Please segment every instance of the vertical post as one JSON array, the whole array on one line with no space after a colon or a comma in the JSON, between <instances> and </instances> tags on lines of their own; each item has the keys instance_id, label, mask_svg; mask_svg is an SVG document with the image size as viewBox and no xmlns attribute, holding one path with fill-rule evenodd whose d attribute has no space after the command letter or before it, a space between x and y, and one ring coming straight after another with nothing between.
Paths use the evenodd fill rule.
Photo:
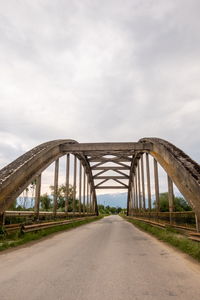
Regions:
<instances>
[{"instance_id":1,"label":"vertical post","mask_svg":"<svg viewBox=\"0 0 200 300\"><path fill-rule=\"evenodd\" d=\"M85 168L84 170L83 185L83 214L85 217L85 197L86 199L85 194L85 192L86 188L85 190L86 184L86 177Z\"/></svg>"},{"instance_id":2,"label":"vertical post","mask_svg":"<svg viewBox=\"0 0 200 300\"><path fill-rule=\"evenodd\" d=\"M36 184L35 199L35 207L34 205L35 216L38 221L39 217L39 211L40 201L41 185L41 174L39 174L36 178Z\"/></svg>"},{"instance_id":3,"label":"vertical post","mask_svg":"<svg viewBox=\"0 0 200 300\"><path fill-rule=\"evenodd\" d=\"M66 184L65 199L65 210L66 214L68 214L69 202L69 184L70 168L70 155L69 152L66 156Z\"/></svg>"},{"instance_id":4,"label":"vertical post","mask_svg":"<svg viewBox=\"0 0 200 300\"><path fill-rule=\"evenodd\" d=\"M138 159L138 169L137 167L138 175L138 189L139 203L139 207L141 213L142 204L141 201L141 192L140 177L140 164Z\"/></svg>"},{"instance_id":5,"label":"vertical post","mask_svg":"<svg viewBox=\"0 0 200 300\"><path fill-rule=\"evenodd\" d=\"M141 172L142 186L142 190L143 204L143 209L146 210L145 195L145 191L144 176L144 164L143 159L143 155L142 153L141 160Z\"/></svg>"},{"instance_id":6,"label":"vertical post","mask_svg":"<svg viewBox=\"0 0 200 300\"><path fill-rule=\"evenodd\" d=\"M130 214L130 203L129 205L130 201L130 191L128 191L127 198L127 210L126 215L129 216Z\"/></svg>"},{"instance_id":7,"label":"vertical post","mask_svg":"<svg viewBox=\"0 0 200 300\"><path fill-rule=\"evenodd\" d=\"M173 187L173 183L170 177L168 176L170 175L167 175L168 179L168 194L169 210L170 224L172 224L172 213L174 209L174 196Z\"/></svg>"},{"instance_id":8,"label":"vertical post","mask_svg":"<svg viewBox=\"0 0 200 300\"><path fill-rule=\"evenodd\" d=\"M0 213L0 227L3 227L5 224L5 219L6 215L4 210L3 212Z\"/></svg>"},{"instance_id":9,"label":"vertical post","mask_svg":"<svg viewBox=\"0 0 200 300\"><path fill-rule=\"evenodd\" d=\"M94 193L92 189L91 191L91 209L93 215L94 213Z\"/></svg>"},{"instance_id":10,"label":"vertical post","mask_svg":"<svg viewBox=\"0 0 200 300\"><path fill-rule=\"evenodd\" d=\"M89 186L89 211L91 215L91 192L92 194L91 187L91 183Z\"/></svg>"},{"instance_id":11,"label":"vertical post","mask_svg":"<svg viewBox=\"0 0 200 300\"><path fill-rule=\"evenodd\" d=\"M88 175L87 177L87 202L86 206L87 216L89 212L89 186Z\"/></svg>"},{"instance_id":12,"label":"vertical post","mask_svg":"<svg viewBox=\"0 0 200 300\"><path fill-rule=\"evenodd\" d=\"M77 158L74 154L74 175L73 190L73 217L75 214L75 209L76 193L76 183L77 167Z\"/></svg>"},{"instance_id":13,"label":"vertical post","mask_svg":"<svg viewBox=\"0 0 200 300\"><path fill-rule=\"evenodd\" d=\"M81 202L82 192L81 194L82 190L82 165L80 160L79 164L80 162L79 171L79 214L81 217Z\"/></svg>"},{"instance_id":14,"label":"vertical post","mask_svg":"<svg viewBox=\"0 0 200 300\"><path fill-rule=\"evenodd\" d=\"M57 205L58 189L58 183L59 167L59 160L58 158L55 162L54 180L54 191L53 199L54 201L53 208L54 218L56 215L57 209Z\"/></svg>"},{"instance_id":15,"label":"vertical post","mask_svg":"<svg viewBox=\"0 0 200 300\"><path fill-rule=\"evenodd\" d=\"M138 213L138 206L139 208L138 203L138 193L137 178L137 169L135 169L135 188L136 202L136 209Z\"/></svg>"},{"instance_id":16,"label":"vertical post","mask_svg":"<svg viewBox=\"0 0 200 300\"><path fill-rule=\"evenodd\" d=\"M160 207L159 192L159 186L158 171L158 167L156 159L154 159L154 174L155 184L155 188L156 204L156 209L158 213L160 211Z\"/></svg>"},{"instance_id":17,"label":"vertical post","mask_svg":"<svg viewBox=\"0 0 200 300\"><path fill-rule=\"evenodd\" d=\"M133 181L132 181L132 184L131 184L131 207L132 209L131 209L131 215L133 216L133 211L134 211L134 195L133 195ZM132 179L133 180L133 179Z\"/></svg>"},{"instance_id":18,"label":"vertical post","mask_svg":"<svg viewBox=\"0 0 200 300\"><path fill-rule=\"evenodd\" d=\"M96 201L95 188L93 191L93 204L94 208L93 211L96 216L97 214L97 210L98 208L96 206Z\"/></svg>"},{"instance_id":19,"label":"vertical post","mask_svg":"<svg viewBox=\"0 0 200 300\"><path fill-rule=\"evenodd\" d=\"M131 217L132 213L132 185L131 183L130 188L129 194L128 205L129 214Z\"/></svg>"},{"instance_id":20,"label":"vertical post","mask_svg":"<svg viewBox=\"0 0 200 300\"><path fill-rule=\"evenodd\" d=\"M134 179L132 175L132 184L131 188L132 200L132 217L134 214L135 208L135 204L134 189L134 182L133 181Z\"/></svg>"},{"instance_id":21,"label":"vertical post","mask_svg":"<svg viewBox=\"0 0 200 300\"><path fill-rule=\"evenodd\" d=\"M136 192L135 179L135 175L133 178L133 189L134 203L134 214L136 212L137 208L136 196Z\"/></svg>"},{"instance_id":22,"label":"vertical post","mask_svg":"<svg viewBox=\"0 0 200 300\"><path fill-rule=\"evenodd\" d=\"M147 181L147 185L148 201L148 208L151 212L152 207L151 198L151 190L150 179L150 175L149 160L149 155L150 154L146 153L146 169Z\"/></svg>"},{"instance_id":23,"label":"vertical post","mask_svg":"<svg viewBox=\"0 0 200 300\"><path fill-rule=\"evenodd\" d=\"M196 231L199 232L200 232L200 218L196 213L195 215L196 227Z\"/></svg>"}]
</instances>

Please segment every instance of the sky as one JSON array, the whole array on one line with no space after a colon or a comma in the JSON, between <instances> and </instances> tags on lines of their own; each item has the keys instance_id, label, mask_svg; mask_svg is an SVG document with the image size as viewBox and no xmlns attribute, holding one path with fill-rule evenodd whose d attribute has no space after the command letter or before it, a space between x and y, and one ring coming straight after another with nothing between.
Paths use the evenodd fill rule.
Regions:
<instances>
[{"instance_id":1,"label":"sky","mask_svg":"<svg viewBox=\"0 0 200 300\"><path fill-rule=\"evenodd\" d=\"M82 142L132 142L144 137L158 137L168 140L183 150L199 163L200 159L200 35L199 0L103 0L12 0L6 1L0 0L0 164L1 168L31 148L41 143L56 139L72 139Z\"/></svg>"}]
</instances>

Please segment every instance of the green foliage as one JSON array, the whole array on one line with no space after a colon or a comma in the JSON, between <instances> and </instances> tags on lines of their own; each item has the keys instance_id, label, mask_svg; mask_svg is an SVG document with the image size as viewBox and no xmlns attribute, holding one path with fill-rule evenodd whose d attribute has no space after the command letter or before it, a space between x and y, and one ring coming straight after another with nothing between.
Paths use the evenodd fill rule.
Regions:
<instances>
[{"instance_id":1,"label":"green foliage","mask_svg":"<svg viewBox=\"0 0 200 300\"><path fill-rule=\"evenodd\" d=\"M49 197L47 193L44 194L40 196L40 201L42 209L47 210L49 210L52 206L52 201L50 197Z\"/></svg>"},{"instance_id":2,"label":"green foliage","mask_svg":"<svg viewBox=\"0 0 200 300\"><path fill-rule=\"evenodd\" d=\"M122 208L120 207L113 207L101 205L98 205L98 209L100 214L106 215L113 214L119 214L122 210Z\"/></svg>"},{"instance_id":3,"label":"green foliage","mask_svg":"<svg viewBox=\"0 0 200 300\"><path fill-rule=\"evenodd\" d=\"M4 250L8 248L18 246L29 242L35 240L41 239L41 238L54 233L61 231L66 230L83 225L89 223L93 221L97 221L103 217L99 216L97 217L87 218L83 220L77 221L74 220L74 222L69 224L61 225L44 229L38 231L22 234L16 233L16 234L12 236L12 240L8 239L4 236L0 238L0 251Z\"/></svg>"},{"instance_id":4,"label":"green foliage","mask_svg":"<svg viewBox=\"0 0 200 300\"><path fill-rule=\"evenodd\" d=\"M65 200L66 186L63 184L58 187L57 196L57 206L58 210L64 211L65 205ZM73 211L73 201L74 187L71 185L69 185L69 189L68 210L69 212ZM75 209L78 210L79 206L79 202L76 198L75 203ZM52 196L54 196L54 186L50 186Z\"/></svg>"},{"instance_id":5,"label":"green foliage","mask_svg":"<svg viewBox=\"0 0 200 300\"><path fill-rule=\"evenodd\" d=\"M185 199L181 197L174 197L174 211L190 211L192 210ZM160 211L163 212L168 212L169 210L169 204L168 197L168 193L166 192L167 193L162 193L159 195L160 201ZM155 200L154 202L154 208L155 206Z\"/></svg>"}]
</instances>

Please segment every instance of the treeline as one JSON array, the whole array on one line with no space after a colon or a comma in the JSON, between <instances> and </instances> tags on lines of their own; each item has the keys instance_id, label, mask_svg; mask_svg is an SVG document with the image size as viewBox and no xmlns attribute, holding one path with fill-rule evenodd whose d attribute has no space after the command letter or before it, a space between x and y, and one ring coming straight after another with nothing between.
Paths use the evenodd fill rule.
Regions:
<instances>
[{"instance_id":1,"label":"treeline","mask_svg":"<svg viewBox=\"0 0 200 300\"><path fill-rule=\"evenodd\" d=\"M54 186L50 186L51 193L50 195L46 193L40 196L40 207L42 210L49 211L53 210L53 202L54 190ZM65 198L66 186L63 184L58 187L57 196L57 210L60 211L65 211ZM69 186L68 196L69 194L68 205L68 210L69 212L73 211L73 199L74 189L72 185ZM16 200L12 205L10 208L10 210L24 210L24 209L28 210L32 210L34 208L31 206L27 208L25 205L20 205ZM79 202L76 198L75 203L75 209L78 210L79 208ZM83 208L83 204L81 204L81 211Z\"/></svg>"},{"instance_id":2,"label":"treeline","mask_svg":"<svg viewBox=\"0 0 200 300\"><path fill-rule=\"evenodd\" d=\"M124 209L123 209L120 207L113 207L101 205L98 205L98 208L99 214L104 214L108 215L111 214L118 214L123 212L124 211L126 210Z\"/></svg>"},{"instance_id":3,"label":"treeline","mask_svg":"<svg viewBox=\"0 0 200 300\"><path fill-rule=\"evenodd\" d=\"M182 197L174 197L174 201L173 210L178 212L179 211L191 211L192 209L186 200ZM160 203L160 211L163 212L168 212L169 210L169 204L168 197L168 193L166 192L167 193L162 193L159 195ZM155 200L153 204L154 206L155 209Z\"/></svg>"}]
</instances>

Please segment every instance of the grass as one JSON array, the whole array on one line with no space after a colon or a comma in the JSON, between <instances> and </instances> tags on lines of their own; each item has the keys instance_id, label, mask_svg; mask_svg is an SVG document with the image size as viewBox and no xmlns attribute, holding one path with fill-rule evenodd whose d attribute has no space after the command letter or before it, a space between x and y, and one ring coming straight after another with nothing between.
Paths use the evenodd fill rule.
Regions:
<instances>
[{"instance_id":1,"label":"grass","mask_svg":"<svg viewBox=\"0 0 200 300\"><path fill-rule=\"evenodd\" d=\"M190 240L186 237L177 232L176 231L176 230L170 227L164 228L159 228L138 220L130 219L124 216L121 216L124 218L129 222L131 223L140 229L149 233L159 239L177 248L183 252L189 255L195 259L199 261L200 261L200 243Z\"/></svg>"},{"instance_id":2,"label":"grass","mask_svg":"<svg viewBox=\"0 0 200 300\"><path fill-rule=\"evenodd\" d=\"M36 231L27 233L24 233L16 232L12 234L7 237L3 236L0 240L0 251L2 251L9 248L19 246L35 240L38 240L46 236L50 235L54 233L71 229L91 222L96 221L102 218L101 216L97 216L99 217L90 218L83 220L77 221L69 224L61 225Z\"/></svg>"}]
</instances>

